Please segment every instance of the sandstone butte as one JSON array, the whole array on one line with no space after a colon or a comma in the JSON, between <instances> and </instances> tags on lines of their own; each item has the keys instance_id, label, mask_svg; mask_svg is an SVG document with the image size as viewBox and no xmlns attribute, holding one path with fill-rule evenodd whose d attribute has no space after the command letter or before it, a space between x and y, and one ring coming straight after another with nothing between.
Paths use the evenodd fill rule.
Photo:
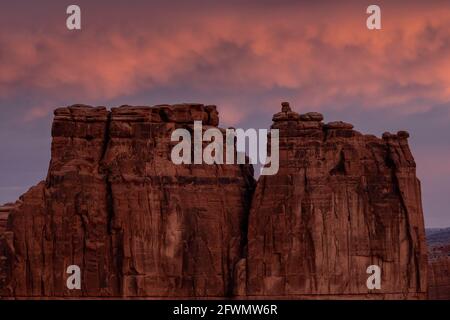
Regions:
<instances>
[{"instance_id":1,"label":"sandstone butte","mask_svg":"<svg viewBox=\"0 0 450 320\"><path fill-rule=\"evenodd\" d=\"M56 109L52 130L51 161L46 179L27 192L15 203L0 208L0 296L4 298L63 297L229 298L310 299L324 298L391 299L422 299L427 297L427 256L419 180L415 173L415 163L407 143L408 133L386 134L381 138L356 132L352 125L342 122L323 123L323 116L318 113L299 114L291 111L288 103L283 103L281 112L274 115L272 128L280 129L280 168L278 174L254 180L252 165L174 165L170 159L170 133L177 128L193 129L193 120L203 120L203 129L219 126L217 107L200 104L164 105L152 107L123 106L109 111L104 107L77 105ZM374 263L382 268L382 286L380 290L368 290L366 268ZM68 290L66 268L74 264L80 266L82 273L82 290Z\"/></svg>"}]
</instances>

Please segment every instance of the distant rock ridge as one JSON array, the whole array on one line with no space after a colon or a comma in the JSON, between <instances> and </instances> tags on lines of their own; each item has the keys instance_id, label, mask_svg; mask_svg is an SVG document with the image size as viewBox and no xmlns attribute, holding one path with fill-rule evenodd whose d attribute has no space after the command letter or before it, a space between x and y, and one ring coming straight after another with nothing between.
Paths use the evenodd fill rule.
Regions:
<instances>
[{"instance_id":1,"label":"distant rock ridge","mask_svg":"<svg viewBox=\"0 0 450 320\"><path fill-rule=\"evenodd\" d=\"M450 300L450 228L444 228L440 229L435 229L427 230L428 256L429 263L428 272L428 278L429 290L428 294L430 299Z\"/></svg>"},{"instance_id":2,"label":"distant rock ridge","mask_svg":"<svg viewBox=\"0 0 450 320\"><path fill-rule=\"evenodd\" d=\"M382 139L355 131L350 123L338 122L323 123L323 115L315 112L298 114L284 101L281 112L274 115L272 128L280 132L280 170L275 176L263 176L255 183L252 165L175 165L170 161L171 132L179 127L192 130L194 120L202 121L204 130L220 125L216 106L199 104L160 105L152 107L126 106L110 109L78 105L56 109L52 130L52 155L47 178L22 196L15 204L0 208L0 297L131 297L164 298L170 297L211 298L320 298L421 299L427 296L427 256L419 182L415 174L415 163L408 146L408 133L384 134ZM82 269L82 290L69 290L66 286L66 267L76 264ZM373 263L382 268L382 289L368 290L366 268Z\"/></svg>"}]
</instances>

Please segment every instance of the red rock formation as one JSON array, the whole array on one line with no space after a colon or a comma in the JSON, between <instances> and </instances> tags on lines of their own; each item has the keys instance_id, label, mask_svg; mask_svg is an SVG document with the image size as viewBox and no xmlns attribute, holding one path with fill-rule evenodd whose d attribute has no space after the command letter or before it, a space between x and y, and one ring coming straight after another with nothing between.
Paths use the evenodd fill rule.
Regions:
<instances>
[{"instance_id":1,"label":"red rock formation","mask_svg":"<svg viewBox=\"0 0 450 320\"><path fill-rule=\"evenodd\" d=\"M427 230L428 258L428 295L429 299L450 300L450 228L436 228Z\"/></svg>"},{"instance_id":2,"label":"red rock formation","mask_svg":"<svg viewBox=\"0 0 450 320\"><path fill-rule=\"evenodd\" d=\"M281 112L275 115L273 127L280 130L280 170L277 175L260 177L253 197L254 182L250 165L174 165L170 159L170 133L177 128L192 130L194 120L202 120L204 129L218 125L218 114L215 107L198 104L148 107L93 108L81 105L56 109L52 132L52 157L46 181L32 188L12 206L0 209L0 295L8 297L62 297L73 296L96 297L229 297L309 298L313 297L424 298L426 294L426 253L419 183L415 175L415 165L407 143L407 133L387 134L381 139L355 132L352 125L341 122L323 124L319 113L297 114L285 102ZM377 263L382 269L382 290L368 291L366 267ZM66 268L73 264L80 266L82 273L82 290L68 290Z\"/></svg>"},{"instance_id":3,"label":"red rock formation","mask_svg":"<svg viewBox=\"0 0 450 320\"><path fill-rule=\"evenodd\" d=\"M249 219L247 271L247 295L255 297L316 298L326 297L365 298L426 298L426 272L427 260L420 190L420 185L415 174L415 164L407 143L408 133L384 134L382 139L354 131L352 125L342 122L322 123L323 116L315 112L301 115L291 111L286 102L281 112L274 116L272 128L280 130L280 168L278 174L273 176L264 176L259 179L253 200ZM365 284L368 277L366 270L369 265L379 265L382 271L381 290L369 290Z\"/></svg>"},{"instance_id":4,"label":"red rock formation","mask_svg":"<svg viewBox=\"0 0 450 320\"><path fill-rule=\"evenodd\" d=\"M430 261L428 269L428 281L429 285L428 290L428 298L435 300L450 300L450 256L442 257L435 260Z\"/></svg>"},{"instance_id":5,"label":"red rock formation","mask_svg":"<svg viewBox=\"0 0 450 320\"><path fill-rule=\"evenodd\" d=\"M0 217L2 236L0 251L2 257L0 291L1 296L143 296L148 297L203 296L227 296L231 294L234 268L242 253L244 228L253 184L252 173L248 165L188 165L176 166L170 161L171 131L177 128L191 128L194 120L202 120L205 128L218 125L218 115L215 106L197 105L113 108L111 112L102 107L95 108L79 105L57 109L53 125L52 159L46 181L31 189L9 211L9 221L5 231L3 211ZM74 264L80 266L82 273L82 290L68 290L66 286L66 267Z\"/></svg>"},{"instance_id":6,"label":"red rock formation","mask_svg":"<svg viewBox=\"0 0 450 320\"><path fill-rule=\"evenodd\" d=\"M9 212L13 209L13 205L7 205L3 206L0 206L0 298L2 294L1 288L5 286L7 282L10 277L11 270L10 269L10 261L13 256L7 247L12 247L13 236L11 232L7 232L7 223L9 215Z\"/></svg>"},{"instance_id":7,"label":"red rock formation","mask_svg":"<svg viewBox=\"0 0 450 320\"><path fill-rule=\"evenodd\" d=\"M199 105L182 105L170 107L165 105L150 109L124 107L112 110L108 145L104 157L104 169L108 174L107 186L110 191L111 223L109 227L118 248L123 251L114 254L121 257L120 267L123 286L121 290L125 296L226 296L231 294L234 266L241 256L244 231L253 183L253 177L249 166L229 165L174 165L170 158L171 147L170 136L172 130L182 127L192 129L193 120L202 120L204 129L218 125L218 115L215 107Z\"/></svg>"}]
</instances>

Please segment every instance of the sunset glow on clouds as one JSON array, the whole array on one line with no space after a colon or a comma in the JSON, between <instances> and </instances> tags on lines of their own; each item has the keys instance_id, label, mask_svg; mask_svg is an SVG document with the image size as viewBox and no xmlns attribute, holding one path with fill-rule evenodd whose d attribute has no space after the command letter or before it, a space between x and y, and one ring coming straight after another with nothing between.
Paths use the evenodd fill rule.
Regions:
<instances>
[{"instance_id":1,"label":"sunset glow on clouds","mask_svg":"<svg viewBox=\"0 0 450 320\"><path fill-rule=\"evenodd\" d=\"M426 153L427 142L414 143L414 137L425 131L418 121L440 121L447 116L445 124L435 126L444 132L450 124L448 114L450 95L450 3L446 1L379 1L382 11L382 31L369 31L365 26L367 3L331 1L311 5L306 1L138 1L128 4L123 1L76 1L82 7L82 31L68 31L65 27L65 1L39 1L40 6L19 1L1 12L0 26L0 110L2 125L13 118L25 123L42 122L46 128L53 109L63 104L85 103L112 106L121 103L149 105L160 103L195 102L218 104L223 125L267 125L282 100L288 100L298 112L314 110L335 116L342 120L352 120L362 132L370 128L383 130L383 115L389 115L394 130L405 124L412 135L411 142L418 159L424 158L422 165L435 167L438 162L448 169L448 152ZM450 145L440 136L437 149L442 150ZM378 128L371 125L374 113L379 117ZM442 114L439 119L433 115L437 109ZM445 171L450 185L450 172ZM406 124L403 118L413 119ZM427 184L433 188L431 179Z\"/></svg>"},{"instance_id":2,"label":"sunset glow on clouds","mask_svg":"<svg viewBox=\"0 0 450 320\"><path fill-rule=\"evenodd\" d=\"M408 11L387 4L383 12L383 31L371 32L366 29L364 6L355 4L343 6L332 4L313 7L292 1L277 8L276 4L259 7L255 4L236 10L225 5L186 13L174 11L165 18L152 4L138 7L149 12L147 19L139 19L140 14L131 12L130 17L136 19L136 23L123 25L120 20L114 21L118 12L104 14L112 20L88 20L89 16L101 10L101 5L85 7L84 29L78 34L57 26L55 17L46 28L31 30L25 24L1 33L0 43L2 50L0 82L0 95L4 97L27 89L47 91L86 100L106 100L164 86L187 86L200 91L207 91L212 87L222 87L228 90L247 88L254 90L284 89L294 91L293 97L299 104L314 108L344 104L349 100L364 108L401 107L403 112L415 112L428 109L430 105L422 103L423 99L441 102L450 100L450 8L437 6L424 10L423 6L411 5ZM126 19L126 11L121 18ZM35 111L36 116L43 114Z\"/></svg>"}]
</instances>

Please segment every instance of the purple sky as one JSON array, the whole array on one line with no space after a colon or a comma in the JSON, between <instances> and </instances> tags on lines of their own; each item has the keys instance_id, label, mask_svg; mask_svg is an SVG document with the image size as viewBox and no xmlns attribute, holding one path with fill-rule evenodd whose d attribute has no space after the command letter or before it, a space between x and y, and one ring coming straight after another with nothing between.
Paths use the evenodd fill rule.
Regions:
<instances>
[{"instance_id":1,"label":"purple sky","mask_svg":"<svg viewBox=\"0 0 450 320\"><path fill-rule=\"evenodd\" d=\"M281 101L290 101L296 112L319 111L325 115L325 121L340 120L353 123L358 131L380 135L385 131L407 130L411 133L410 144L418 166L418 175L421 180L426 223L428 227L450 226L450 164L450 1L377 1L382 10L382 31L369 31L365 26L365 8L373 2L355 1L324 1L314 4L303 1L234 1L25 1L17 0L0 6L0 203L14 201L30 187L45 178L50 156L50 133L53 108L79 103L112 107L123 104L152 105L163 103L196 102L218 105L222 126L268 128L272 114L279 110ZM82 31L68 31L65 26L66 7L70 4L79 4L82 10Z\"/></svg>"}]
</instances>

